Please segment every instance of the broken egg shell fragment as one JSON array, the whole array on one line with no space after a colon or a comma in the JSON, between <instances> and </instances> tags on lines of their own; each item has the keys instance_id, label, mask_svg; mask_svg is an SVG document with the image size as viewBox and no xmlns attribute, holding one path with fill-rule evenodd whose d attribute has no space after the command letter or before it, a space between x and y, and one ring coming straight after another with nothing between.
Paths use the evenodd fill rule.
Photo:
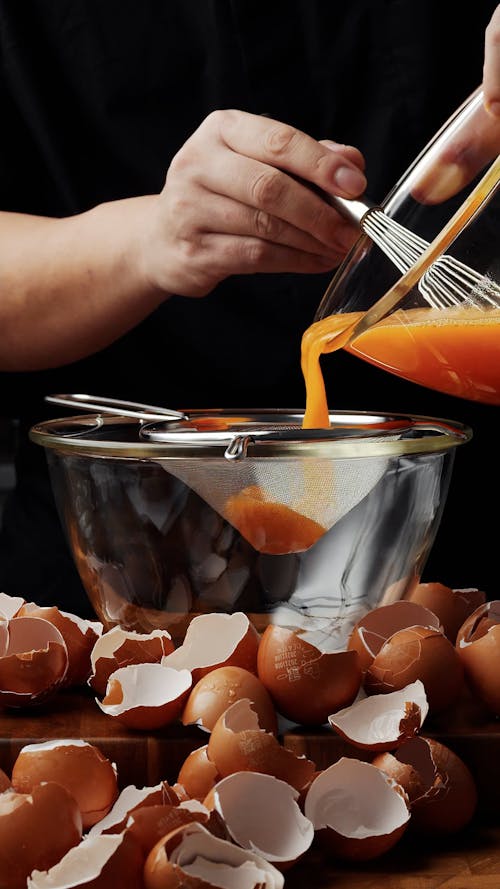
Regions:
<instances>
[{"instance_id":1,"label":"broken egg shell fragment","mask_svg":"<svg viewBox=\"0 0 500 889\"><path fill-rule=\"evenodd\" d=\"M423 682L431 715L451 707L463 690L464 680L464 671L459 657L452 643L441 632L425 627L414 626L396 632L386 641L366 672L364 682L364 688L368 695L392 692L403 688L416 680Z\"/></svg>"},{"instance_id":2,"label":"broken egg shell fragment","mask_svg":"<svg viewBox=\"0 0 500 889\"><path fill-rule=\"evenodd\" d=\"M233 841L242 848L251 850L281 869L288 868L303 856L312 843L314 836L313 824L303 815L297 802L299 793L286 782L267 774L246 771L234 773L221 780L210 792L209 803L221 816Z\"/></svg>"},{"instance_id":3,"label":"broken egg shell fragment","mask_svg":"<svg viewBox=\"0 0 500 889\"><path fill-rule=\"evenodd\" d=\"M442 630L440 620L431 610L419 603L406 600L401 600L387 605L376 607L365 614L355 625L350 635L347 645L348 650L355 650L359 654L361 669L365 672L388 638L398 631L413 626L428 626L437 630Z\"/></svg>"},{"instance_id":4,"label":"broken egg shell fragment","mask_svg":"<svg viewBox=\"0 0 500 889\"><path fill-rule=\"evenodd\" d=\"M88 684L102 698L106 693L107 682L111 674L121 667L141 663L160 663L162 658L174 650L174 644L167 630L156 629L149 633L140 633L133 631L127 631L117 625L101 635L92 648L90 659L91 667Z\"/></svg>"},{"instance_id":5,"label":"broken egg shell fragment","mask_svg":"<svg viewBox=\"0 0 500 889\"><path fill-rule=\"evenodd\" d=\"M25 601L23 597L14 597L0 591L0 617L9 620L17 615L20 608L24 605Z\"/></svg>"},{"instance_id":6,"label":"broken egg shell fragment","mask_svg":"<svg viewBox=\"0 0 500 889\"><path fill-rule=\"evenodd\" d=\"M410 828L421 833L432 834L451 834L461 830L470 822L477 808L478 796L475 781L470 770L460 757L445 745L430 738L421 736L407 742L393 753L385 753L375 757L372 764L400 783L408 793L412 815Z\"/></svg>"},{"instance_id":7,"label":"broken egg shell fragment","mask_svg":"<svg viewBox=\"0 0 500 889\"><path fill-rule=\"evenodd\" d=\"M243 611L230 614L214 612L196 616L190 622L182 644L173 652L163 659L163 665L177 669L187 669L191 671L194 685L210 671L223 666L238 666L253 673L257 673L257 654L260 638L260 634Z\"/></svg>"},{"instance_id":8,"label":"broken egg shell fragment","mask_svg":"<svg viewBox=\"0 0 500 889\"><path fill-rule=\"evenodd\" d=\"M125 829L129 816L138 809L144 806L155 806L164 803L163 783L159 783L157 786L138 788L133 785L129 785L122 789L107 815L94 825L86 836L92 837L100 834L119 833Z\"/></svg>"},{"instance_id":9,"label":"broken egg shell fragment","mask_svg":"<svg viewBox=\"0 0 500 889\"><path fill-rule=\"evenodd\" d=\"M409 803L403 788L373 765L356 759L343 757L319 774L310 787L305 800L305 815L312 823L323 846L334 855L347 860L360 861L373 859L385 853L397 843L407 828L410 817Z\"/></svg>"},{"instance_id":10,"label":"broken egg shell fragment","mask_svg":"<svg viewBox=\"0 0 500 889\"><path fill-rule=\"evenodd\" d=\"M493 716L500 716L500 600L493 600L479 607L463 624L457 636L456 650L463 665L467 684Z\"/></svg>"},{"instance_id":11,"label":"broken egg shell fragment","mask_svg":"<svg viewBox=\"0 0 500 889\"><path fill-rule=\"evenodd\" d=\"M113 835L102 835L83 839L79 845L72 849L55 865L47 871L34 871L28 880L27 889L76 889L76 887L89 887L89 889L110 889L115 886L124 889L137 889L143 885L142 878L144 863L143 853L136 839L128 833Z\"/></svg>"},{"instance_id":12,"label":"broken egg shell fragment","mask_svg":"<svg viewBox=\"0 0 500 889\"><path fill-rule=\"evenodd\" d=\"M301 638L301 631L270 624L263 633L258 652L258 676L270 694L279 712L286 718L302 725L323 725L331 713L351 703L355 698L362 682L362 674L357 653L353 651L323 652L318 648Z\"/></svg>"},{"instance_id":13,"label":"broken egg shell fragment","mask_svg":"<svg viewBox=\"0 0 500 889\"><path fill-rule=\"evenodd\" d=\"M169 833L182 826L195 821L208 825L210 814L208 810L203 807L194 811L184 807L168 805L149 805L135 810L127 820L126 831L132 834L139 844L145 858L156 844Z\"/></svg>"},{"instance_id":14,"label":"broken egg shell fragment","mask_svg":"<svg viewBox=\"0 0 500 889\"><path fill-rule=\"evenodd\" d=\"M4 889L25 889L27 878L35 868L48 869L82 840L82 820L77 803L68 791L57 783L47 782L34 787L31 794L23 794L10 789L0 795L0 886Z\"/></svg>"},{"instance_id":15,"label":"broken egg shell fragment","mask_svg":"<svg viewBox=\"0 0 500 889\"><path fill-rule=\"evenodd\" d=\"M0 793L3 793L4 790L6 790L12 786L10 779L6 773L0 768Z\"/></svg>"},{"instance_id":16,"label":"broken egg shell fragment","mask_svg":"<svg viewBox=\"0 0 500 889\"><path fill-rule=\"evenodd\" d=\"M254 673L239 667L226 665L211 671L200 679L191 690L182 714L183 725L197 725L210 733L221 714L238 699L247 698L251 700L259 718L259 723L262 728L276 735L278 731L278 723L276 711L269 692L261 681Z\"/></svg>"},{"instance_id":17,"label":"broken egg shell fragment","mask_svg":"<svg viewBox=\"0 0 500 889\"><path fill-rule=\"evenodd\" d=\"M12 770L12 785L18 792L29 793L41 782L52 781L62 785L75 799L81 812L83 828L87 829L91 827L108 813L118 796L117 776L115 767L96 746L79 739L59 739L24 746L19 753Z\"/></svg>"},{"instance_id":18,"label":"broken egg shell fragment","mask_svg":"<svg viewBox=\"0 0 500 889\"><path fill-rule=\"evenodd\" d=\"M441 622L444 633L451 642L455 644L458 631L464 622L472 612L486 601L486 596L484 592L476 588L451 588L439 582L422 582L413 587L409 595L409 601L422 605L434 612Z\"/></svg>"},{"instance_id":19,"label":"broken egg shell fragment","mask_svg":"<svg viewBox=\"0 0 500 889\"><path fill-rule=\"evenodd\" d=\"M417 680L401 690L390 693L369 696L330 716L328 721L331 727L349 743L361 749L375 751L385 751L394 749L419 732L428 712L428 705L423 682Z\"/></svg>"},{"instance_id":20,"label":"broken egg shell fragment","mask_svg":"<svg viewBox=\"0 0 500 889\"><path fill-rule=\"evenodd\" d=\"M258 717L249 700L243 699L230 706L216 723L210 737L207 750L208 757L214 764L219 774L224 777L239 771L253 771L268 774L288 782L291 786L300 791L307 783L316 769L315 764L304 757L300 757L283 747L275 737L260 727Z\"/></svg>"},{"instance_id":21,"label":"broken egg shell fragment","mask_svg":"<svg viewBox=\"0 0 500 889\"><path fill-rule=\"evenodd\" d=\"M204 745L192 751L188 756L187 756L182 765L178 774L178 781L185 789L189 797L203 801L213 786L220 780L220 776L215 766L209 759L207 753L208 745Z\"/></svg>"},{"instance_id":22,"label":"broken egg shell fragment","mask_svg":"<svg viewBox=\"0 0 500 889\"><path fill-rule=\"evenodd\" d=\"M233 843L213 836L203 825L194 822L172 832L165 837L152 849L147 858L144 869L145 889L177 889L181 886L187 889L208 889L212 886L223 886L227 889L283 889L284 879L280 871L267 861L251 851L242 849Z\"/></svg>"},{"instance_id":23,"label":"broken egg shell fragment","mask_svg":"<svg viewBox=\"0 0 500 889\"><path fill-rule=\"evenodd\" d=\"M62 684L63 687L69 687L83 685L87 682L91 671L90 655L95 643L102 633L103 625L97 621L84 620L75 615L61 611L56 607L37 606L33 603L25 603L19 610L18 617L37 617L48 621L60 631L66 645L68 656L68 669Z\"/></svg>"},{"instance_id":24,"label":"broken egg shell fragment","mask_svg":"<svg viewBox=\"0 0 500 889\"><path fill-rule=\"evenodd\" d=\"M60 631L45 619L27 617L15 617L3 624L0 639L0 706L16 708L29 706L43 702L53 695L62 686L68 667L68 657L66 645Z\"/></svg>"},{"instance_id":25,"label":"broken egg shell fragment","mask_svg":"<svg viewBox=\"0 0 500 889\"><path fill-rule=\"evenodd\" d=\"M105 698L101 701L96 697L96 702L102 711L129 728L142 731L160 728L171 723L180 717L192 684L192 676L188 670L177 670L162 666L160 663L142 663L119 668L109 677Z\"/></svg>"}]
</instances>

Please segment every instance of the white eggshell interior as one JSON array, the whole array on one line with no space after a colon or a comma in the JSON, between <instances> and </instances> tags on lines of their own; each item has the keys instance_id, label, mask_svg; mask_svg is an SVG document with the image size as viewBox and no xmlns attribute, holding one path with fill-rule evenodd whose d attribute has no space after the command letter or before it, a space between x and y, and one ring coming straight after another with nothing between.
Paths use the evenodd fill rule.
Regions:
<instances>
[{"instance_id":1,"label":"white eggshell interior","mask_svg":"<svg viewBox=\"0 0 500 889\"><path fill-rule=\"evenodd\" d=\"M406 703L414 703L420 708L420 728L428 713L428 704L424 686L419 679L400 690L385 694L379 694L366 697L330 716L328 721L332 727L340 729L343 734L353 741L362 744L387 743L398 740L400 733L400 722L405 716Z\"/></svg>"},{"instance_id":2,"label":"white eggshell interior","mask_svg":"<svg viewBox=\"0 0 500 889\"><path fill-rule=\"evenodd\" d=\"M192 686L192 674L187 670L176 670L163 666L159 663L141 663L122 667L112 673L108 681L108 689L113 680L119 681L122 691L122 701L117 704L105 704L96 697L96 702L105 713L112 715L119 715L130 709L140 707L158 707L175 700Z\"/></svg>"},{"instance_id":3,"label":"white eggshell interior","mask_svg":"<svg viewBox=\"0 0 500 889\"><path fill-rule=\"evenodd\" d=\"M190 622L182 645L161 660L164 665L172 668L192 670L224 663L234 651L249 629L249 618L242 612L237 612L230 614L216 612L197 616Z\"/></svg>"}]
</instances>

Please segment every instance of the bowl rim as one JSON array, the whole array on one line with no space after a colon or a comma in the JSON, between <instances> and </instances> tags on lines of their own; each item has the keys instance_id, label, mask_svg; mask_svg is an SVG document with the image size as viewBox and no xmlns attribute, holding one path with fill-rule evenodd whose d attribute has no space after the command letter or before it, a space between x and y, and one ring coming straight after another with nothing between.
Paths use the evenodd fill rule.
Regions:
<instances>
[{"instance_id":1,"label":"bowl rim","mask_svg":"<svg viewBox=\"0 0 500 889\"><path fill-rule=\"evenodd\" d=\"M353 459L443 453L469 441L473 434L472 427L458 421L416 414L357 411L330 411L330 429L303 429L299 427L305 411L293 409L270 409L250 410L236 409L186 411L190 421L161 423L157 440L144 438L144 429L158 429L158 424L146 423L118 415L86 414L46 420L31 426L29 437L32 442L60 454L107 458L145 460L172 459L228 459L227 449L236 441L245 440L243 457L287 460L301 458ZM199 432L194 425L204 417L215 418L221 422L233 418L248 421L231 429ZM119 435L135 427L137 431L136 442ZM267 426L281 425L284 431L265 431Z\"/></svg>"}]
</instances>

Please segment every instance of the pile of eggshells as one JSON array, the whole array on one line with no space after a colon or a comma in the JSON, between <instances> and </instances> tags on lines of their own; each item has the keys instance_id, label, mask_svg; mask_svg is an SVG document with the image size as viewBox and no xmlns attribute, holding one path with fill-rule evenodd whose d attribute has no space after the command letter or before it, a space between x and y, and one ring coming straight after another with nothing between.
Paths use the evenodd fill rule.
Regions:
<instances>
[{"instance_id":1,"label":"pile of eggshells","mask_svg":"<svg viewBox=\"0 0 500 889\"><path fill-rule=\"evenodd\" d=\"M199 615L191 620L183 641L176 649L166 629L143 634L115 627L103 633L103 624L0 593L0 707L9 708L35 707L65 688L85 685L92 689L97 706L109 717L135 731L153 731L175 722L200 727L208 741L189 754L171 785L165 781L151 787L120 786L117 768L98 747L82 739L58 739L27 745L20 750L9 776L0 770L0 886L4 889L66 889L70 887L159 889L223 886L227 889L282 889L286 872L315 844L331 859L366 861L389 851L407 831L438 835L462 830L474 817L478 793L470 769L452 750L421 732L426 718L451 708L468 686L494 716L500 716L500 600L488 601L478 589L453 590L437 582L414 587L410 598L371 610L354 625L347 645L338 651L331 633L270 625L260 635L244 613ZM350 753L324 768L282 746L279 733L286 721L305 726L327 726L346 742Z\"/></svg>"}]
</instances>

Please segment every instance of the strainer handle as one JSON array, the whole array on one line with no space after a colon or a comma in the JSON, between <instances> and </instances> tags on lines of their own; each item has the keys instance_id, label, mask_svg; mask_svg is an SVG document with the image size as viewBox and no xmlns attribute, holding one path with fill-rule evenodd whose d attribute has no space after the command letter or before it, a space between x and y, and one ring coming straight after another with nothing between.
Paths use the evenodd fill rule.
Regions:
<instances>
[{"instance_id":1,"label":"strainer handle","mask_svg":"<svg viewBox=\"0 0 500 889\"><path fill-rule=\"evenodd\" d=\"M59 394L44 396L46 402L72 408L78 408L95 412L132 417L141 420L169 419L174 420L189 420L188 416L181 412L153 405L99 396L78 393L76 394Z\"/></svg>"}]
</instances>

